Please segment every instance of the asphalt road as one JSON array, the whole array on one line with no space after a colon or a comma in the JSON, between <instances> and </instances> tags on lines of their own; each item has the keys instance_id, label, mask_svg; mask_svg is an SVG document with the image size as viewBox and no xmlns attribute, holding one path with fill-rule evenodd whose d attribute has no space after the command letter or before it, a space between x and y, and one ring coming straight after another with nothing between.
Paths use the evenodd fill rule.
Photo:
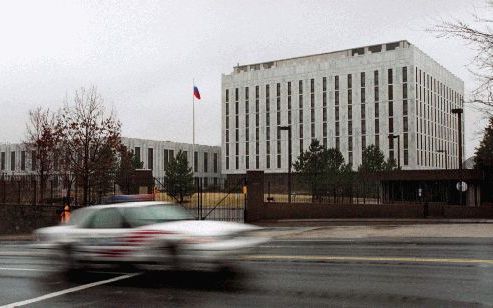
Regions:
<instances>
[{"instance_id":1,"label":"asphalt road","mask_svg":"<svg viewBox=\"0 0 493 308\"><path fill-rule=\"evenodd\" d=\"M275 241L263 246L244 258L232 273L165 272L157 273L119 272L93 272L68 278L52 270L42 259L34 257L28 246L20 243L0 245L0 305L23 304L32 307L180 307L298 307L302 306L391 307L448 307L493 306L493 240L474 238L444 238L416 239L394 238L355 240L340 239L322 240L295 240Z\"/></svg>"}]
</instances>

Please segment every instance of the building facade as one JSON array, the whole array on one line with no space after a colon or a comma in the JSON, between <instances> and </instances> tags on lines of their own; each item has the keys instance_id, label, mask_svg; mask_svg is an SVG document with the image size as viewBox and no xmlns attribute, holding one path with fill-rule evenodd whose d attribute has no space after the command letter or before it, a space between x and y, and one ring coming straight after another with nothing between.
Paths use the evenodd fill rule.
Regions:
<instances>
[{"instance_id":1,"label":"building facade","mask_svg":"<svg viewBox=\"0 0 493 308\"><path fill-rule=\"evenodd\" d=\"M374 143L382 150L386 158L390 157L398 160L403 169L458 168L458 118L451 110L455 108L463 108L464 85L462 80L455 76L408 41L400 41L321 54L234 67L233 73L222 76L222 162L223 174L241 174L249 170L263 170L269 173L286 173L288 168L288 132L280 130L279 126L290 126L292 135L292 154L294 162L300 153L307 150L312 140L316 139L327 148L338 148L347 162L355 169L361 164L363 148ZM400 157L398 157L398 146L400 142Z\"/></svg>"},{"instance_id":2,"label":"building facade","mask_svg":"<svg viewBox=\"0 0 493 308\"><path fill-rule=\"evenodd\" d=\"M143 162L143 168L152 170L153 177L165 177L164 167L168 164L172 157L176 157L177 153L181 150L186 153L189 164L193 169L194 173L194 177L202 178L205 186L216 183L221 176L221 171L220 146L196 145L166 141L161 141L123 137L122 142L129 150L133 151L139 160ZM36 164L32 161L33 153L26 148L24 144L19 143L17 144L0 144L0 174L4 173L10 175L33 174L36 169Z\"/></svg>"}]
</instances>

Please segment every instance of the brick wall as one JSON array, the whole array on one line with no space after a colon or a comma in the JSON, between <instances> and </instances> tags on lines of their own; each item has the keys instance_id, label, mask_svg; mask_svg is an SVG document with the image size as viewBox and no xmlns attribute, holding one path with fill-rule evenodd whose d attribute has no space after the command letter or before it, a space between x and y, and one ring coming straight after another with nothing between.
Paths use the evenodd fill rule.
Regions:
<instances>
[{"instance_id":1,"label":"brick wall","mask_svg":"<svg viewBox=\"0 0 493 308\"><path fill-rule=\"evenodd\" d=\"M312 219L335 218L421 218L427 217L460 219L475 218L489 219L493 218L493 207L487 207L445 206L429 204L427 209L425 204L382 204L378 205L346 204L325 204L303 203L286 203L264 202L263 205L255 208L256 213L250 213L250 217L260 220L295 219ZM252 209L247 208L247 212Z\"/></svg>"}]
</instances>

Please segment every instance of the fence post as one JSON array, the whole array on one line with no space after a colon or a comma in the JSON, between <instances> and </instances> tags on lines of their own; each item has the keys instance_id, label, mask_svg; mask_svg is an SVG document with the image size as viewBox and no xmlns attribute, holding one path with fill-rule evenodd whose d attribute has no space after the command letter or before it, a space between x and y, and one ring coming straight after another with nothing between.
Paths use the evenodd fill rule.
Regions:
<instances>
[{"instance_id":1,"label":"fence post","mask_svg":"<svg viewBox=\"0 0 493 308\"><path fill-rule=\"evenodd\" d=\"M18 204L21 204L21 181L19 178L18 185Z\"/></svg>"},{"instance_id":2,"label":"fence post","mask_svg":"<svg viewBox=\"0 0 493 308\"><path fill-rule=\"evenodd\" d=\"M2 182L3 192L2 201L5 205L6 201L6 184L4 175L2 175Z\"/></svg>"},{"instance_id":3,"label":"fence post","mask_svg":"<svg viewBox=\"0 0 493 308\"><path fill-rule=\"evenodd\" d=\"M264 202L264 171L247 171L247 201L245 211L245 222L251 222L259 220L263 217L261 215Z\"/></svg>"}]
</instances>

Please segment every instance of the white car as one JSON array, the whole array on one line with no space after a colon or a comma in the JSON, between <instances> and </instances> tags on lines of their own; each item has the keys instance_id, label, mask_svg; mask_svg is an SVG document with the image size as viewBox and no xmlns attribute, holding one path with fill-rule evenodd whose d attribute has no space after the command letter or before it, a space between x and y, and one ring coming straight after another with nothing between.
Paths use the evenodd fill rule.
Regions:
<instances>
[{"instance_id":1,"label":"white car","mask_svg":"<svg viewBox=\"0 0 493 308\"><path fill-rule=\"evenodd\" d=\"M177 204L153 201L154 202L135 202L90 206L74 211L69 224L43 228L36 230L34 236L38 247L47 248L63 261L64 267L71 270L98 264L123 264L127 263L147 268L174 268L191 269L217 267L227 264L237 256L267 241L267 238L253 236L255 232L262 229L253 225L227 222L195 220L186 209Z\"/></svg>"}]
</instances>

